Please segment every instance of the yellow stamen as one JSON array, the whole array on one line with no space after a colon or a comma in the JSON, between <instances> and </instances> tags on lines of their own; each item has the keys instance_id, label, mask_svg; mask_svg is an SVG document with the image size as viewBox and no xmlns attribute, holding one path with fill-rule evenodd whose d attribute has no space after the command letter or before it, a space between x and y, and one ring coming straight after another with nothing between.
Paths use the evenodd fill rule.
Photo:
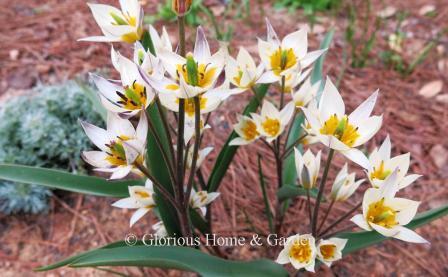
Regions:
<instances>
[{"instance_id":1,"label":"yellow stamen","mask_svg":"<svg viewBox=\"0 0 448 277\"><path fill-rule=\"evenodd\" d=\"M325 122L323 127L320 129L320 133L326 135L332 135L339 139L343 143L350 147L354 145L355 141L360 137L358 130L358 128L348 122L348 118L349 117L345 116L340 120L336 114L334 114Z\"/></svg>"},{"instance_id":2,"label":"yellow stamen","mask_svg":"<svg viewBox=\"0 0 448 277\"><path fill-rule=\"evenodd\" d=\"M274 73L274 74L278 75L285 70L291 68L296 65L297 61L297 58L292 48L286 49L282 49L280 46L270 57L270 61L271 67Z\"/></svg>"},{"instance_id":3,"label":"yellow stamen","mask_svg":"<svg viewBox=\"0 0 448 277\"><path fill-rule=\"evenodd\" d=\"M262 126L264 130L269 136L273 137L277 135L279 133L280 129L280 122L278 119L266 118L266 119L262 124Z\"/></svg>"},{"instance_id":4,"label":"yellow stamen","mask_svg":"<svg viewBox=\"0 0 448 277\"><path fill-rule=\"evenodd\" d=\"M130 86L125 87L125 89L124 94L116 91L117 95L122 99L116 103L120 104L124 109L130 110L134 110L141 109L142 106L146 106L147 96L146 87L138 83L135 82Z\"/></svg>"},{"instance_id":5,"label":"yellow stamen","mask_svg":"<svg viewBox=\"0 0 448 277\"><path fill-rule=\"evenodd\" d=\"M371 204L369 205L366 218L368 222L370 222L381 226L387 228L391 228L399 223L396 220L396 211L395 211L390 207L384 205L384 198L379 201Z\"/></svg>"},{"instance_id":6,"label":"yellow stamen","mask_svg":"<svg viewBox=\"0 0 448 277\"><path fill-rule=\"evenodd\" d=\"M299 261L301 263L307 263L311 260L312 251L309 240L301 240L299 241L295 241L289 252L289 256L295 260Z\"/></svg>"},{"instance_id":7,"label":"yellow stamen","mask_svg":"<svg viewBox=\"0 0 448 277\"><path fill-rule=\"evenodd\" d=\"M135 191L135 194L142 198L149 198L150 196L150 194L144 191Z\"/></svg>"},{"instance_id":8,"label":"yellow stamen","mask_svg":"<svg viewBox=\"0 0 448 277\"><path fill-rule=\"evenodd\" d=\"M241 130L244 136L244 139L250 141L254 139L258 136L259 136L259 131L258 133L257 127L255 123L249 120L245 120L243 127L242 126Z\"/></svg>"},{"instance_id":9,"label":"yellow stamen","mask_svg":"<svg viewBox=\"0 0 448 277\"><path fill-rule=\"evenodd\" d=\"M194 100L193 98L187 98L189 99L185 99L185 112L188 116L192 117L195 113L195 109ZM206 108L207 98L199 96L200 98L200 110L204 110ZM179 101L177 98L176 102L178 103Z\"/></svg>"},{"instance_id":10,"label":"yellow stamen","mask_svg":"<svg viewBox=\"0 0 448 277\"><path fill-rule=\"evenodd\" d=\"M209 65L203 64L199 64L198 67L198 74L197 78L198 80L198 84L197 86L202 88L210 86L214 80L215 75L216 71L216 67L212 67ZM178 64L176 67L177 69L177 75L182 74L183 77L186 82L186 83L191 85L190 81L188 77L187 70L185 65Z\"/></svg>"},{"instance_id":11,"label":"yellow stamen","mask_svg":"<svg viewBox=\"0 0 448 277\"><path fill-rule=\"evenodd\" d=\"M329 260L327 259L331 259L335 256L336 250L336 245L331 244L327 244L325 245L321 245L320 247L320 251L324 259Z\"/></svg>"},{"instance_id":12,"label":"yellow stamen","mask_svg":"<svg viewBox=\"0 0 448 277\"><path fill-rule=\"evenodd\" d=\"M384 165L385 165L384 161L381 161L380 165L377 169L376 167L373 168L374 170L371 174L370 176L372 180L373 179L384 180L392 173L391 170L385 170Z\"/></svg>"}]
</instances>

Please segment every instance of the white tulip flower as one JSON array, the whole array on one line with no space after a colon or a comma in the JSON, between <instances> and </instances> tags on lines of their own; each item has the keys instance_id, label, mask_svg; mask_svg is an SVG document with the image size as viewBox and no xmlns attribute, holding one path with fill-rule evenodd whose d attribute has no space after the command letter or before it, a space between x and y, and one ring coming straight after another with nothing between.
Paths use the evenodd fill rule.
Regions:
<instances>
[{"instance_id":1,"label":"white tulip flower","mask_svg":"<svg viewBox=\"0 0 448 277\"><path fill-rule=\"evenodd\" d=\"M190 204L191 208L196 209L200 209L201 212L204 216L206 213L206 206L215 200L220 194L221 193L215 192L200 191L196 192L193 188L190 195Z\"/></svg>"},{"instance_id":2,"label":"white tulip flower","mask_svg":"<svg viewBox=\"0 0 448 277\"><path fill-rule=\"evenodd\" d=\"M264 100L260 115L258 114L252 113L251 116L254 121L257 125L257 130L259 130L260 134L266 137L267 141L270 142L274 140L283 132L285 128L288 124L292 117L294 112L294 103L292 102L288 103L280 112L272 103Z\"/></svg>"},{"instance_id":3,"label":"white tulip flower","mask_svg":"<svg viewBox=\"0 0 448 277\"><path fill-rule=\"evenodd\" d=\"M213 88L218 78L224 67L228 54L226 49L222 48L215 54L211 56L209 44L206 39L204 31L202 27L198 27L197 32L196 41L193 53L189 53L186 58L168 50L162 50L158 55L162 61L164 67L172 78L155 78L142 73L142 78L154 88L161 93L174 94L179 98L190 98L203 93Z\"/></svg>"},{"instance_id":4,"label":"white tulip flower","mask_svg":"<svg viewBox=\"0 0 448 277\"><path fill-rule=\"evenodd\" d=\"M332 262L336 261L342 258L342 251L344 248L348 240L346 239L334 238L330 238L325 240L323 239L319 241L316 248L317 248L317 258L322 262L329 267L331 266Z\"/></svg>"},{"instance_id":5,"label":"white tulip flower","mask_svg":"<svg viewBox=\"0 0 448 277\"><path fill-rule=\"evenodd\" d=\"M130 220L130 227L131 227L148 212L156 206L154 196L153 184L149 179L145 182L145 186L128 186L130 197L119 200L113 203L112 206L120 208L129 209L137 209L132 216Z\"/></svg>"},{"instance_id":6,"label":"white tulip flower","mask_svg":"<svg viewBox=\"0 0 448 277\"><path fill-rule=\"evenodd\" d=\"M344 103L341 96L336 88L329 78L327 78L324 90L318 108L317 113L311 109L303 107L302 109L312 130L312 134L322 143L326 146L330 148L338 151L354 162L365 168L369 168L369 162L366 156L359 150L355 148L365 143L377 133L382 123L382 116L370 116L377 99L378 91L375 92L359 106L350 115L346 115Z\"/></svg>"},{"instance_id":7,"label":"white tulip flower","mask_svg":"<svg viewBox=\"0 0 448 277\"><path fill-rule=\"evenodd\" d=\"M416 214L420 202L394 197L399 188L398 179L398 170L395 170L385 181L380 189L370 188L365 192L362 204L363 214L356 215L350 220L361 228L369 231L374 230L387 237L391 237L408 242L419 243L428 243L428 241L410 229L403 226L410 223Z\"/></svg>"},{"instance_id":8,"label":"white tulip flower","mask_svg":"<svg viewBox=\"0 0 448 277\"><path fill-rule=\"evenodd\" d=\"M309 189L313 188L316 184L319 173L320 168L321 156L321 150L314 156L310 150L307 150L303 156L297 148L294 148L295 156L295 164L298 177L301 184L305 189Z\"/></svg>"},{"instance_id":9,"label":"white tulip flower","mask_svg":"<svg viewBox=\"0 0 448 277\"><path fill-rule=\"evenodd\" d=\"M307 31L305 29L301 29L293 33L289 34L280 42L277 35L269 21L266 18L267 30L267 41L264 41L258 38L258 46L260 58L268 71L264 74L269 74L273 78L281 79L282 76L286 76L293 72L299 72L308 67L322 55L328 49L319 50L308 53ZM268 78L266 75L264 78Z\"/></svg>"},{"instance_id":10,"label":"white tulip flower","mask_svg":"<svg viewBox=\"0 0 448 277\"><path fill-rule=\"evenodd\" d=\"M229 145L246 145L253 142L254 141L260 137L260 132L258 131L258 127L255 121L251 118L247 116L243 116L239 115L238 119L238 123L234 125L234 128L235 132L240 136L235 138L231 141Z\"/></svg>"},{"instance_id":11,"label":"white tulip flower","mask_svg":"<svg viewBox=\"0 0 448 277\"><path fill-rule=\"evenodd\" d=\"M155 232L156 239L157 238L163 238L168 236L168 235L167 231L163 223L163 221L160 221L153 225L152 224L152 228Z\"/></svg>"},{"instance_id":12,"label":"white tulip flower","mask_svg":"<svg viewBox=\"0 0 448 277\"><path fill-rule=\"evenodd\" d=\"M348 174L348 167L347 162L342 169L338 173L333 183L330 196L334 201L346 201L358 188L364 181L366 179L362 179L355 182L355 173Z\"/></svg>"},{"instance_id":13,"label":"white tulip flower","mask_svg":"<svg viewBox=\"0 0 448 277\"><path fill-rule=\"evenodd\" d=\"M313 84L311 84L311 78L308 78L300 87L297 91L293 91L292 93L293 97L293 101L295 105L296 108L306 107L313 99L315 99L319 90L321 82L319 81Z\"/></svg>"},{"instance_id":14,"label":"white tulip flower","mask_svg":"<svg viewBox=\"0 0 448 277\"><path fill-rule=\"evenodd\" d=\"M121 10L109 5L88 3L89 8L90 8L95 20L103 32L103 36L96 36L80 39L80 41L109 42L121 42L133 43L137 41L142 37L143 31L143 11L138 0L120 0Z\"/></svg>"},{"instance_id":15,"label":"white tulip flower","mask_svg":"<svg viewBox=\"0 0 448 277\"><path fill-rule=\"evenodd\" d=\"M399 188L401 189L408 186L420 177L422 175L414 174L406 175L408 171L410 163L410 153L405 154L397 156L391 158L391 143L390 138L388 135L379 148L375 148L370 155L369 158L370 165L367 170L367 175L373 187L377 188L381 187L387 177L396 169L398 169L398 176Z\"/></svg>"},{"instance_id":16,"label":"white tulip flower","mask_svg":"<svg viewBox=\"0 0 448 277\"><path fill-rule=\"evenodd\" d=\"M207 156L213 149L213 147L207 147L198 151L198 158L196 162L196 168L199 168ZM190 147L188 150L186 162L188 162L186 164L187 168L191 168L193 157L194 147Z\"/></svg>"},{"instance_id":17,"label":"white tulip flower","mask_svg":"<svg viewBox=\"0 0 448 277\"><path fill-rule=\"evenodd\" d=\"M155 97L155 94L152 88L141 79L137 65L132 61L124 57L118 53L112 48L112 52L111 56L113 65L117 68L120 73L121 78L121 82L107 80L100 76L94 74L90 74L91 78L97 87L99 91L100 98L104 107L111 112L118 113L123 117L129 118L136 115L148 107ZM150 66L158 66L148 61L152 58L147 58L148 62L145 67L148 70L160 72L161 68L150 68ZM155 59L152 60L155 64Z\"/></svg>"},{"instance_id":18,"label":"white tulip flower","mask_svg":"<svg viewBox=\"0 0 448 277\"><path fill-rule=\"evenodd\" d=\"M86 134L89 138L101 151L84 151L82 154L83 159L92 166L94 166L96 171L107 172L113 173L109 179L118 179L123 178L133 171L140 174L139 170L134 167L133 162L144 163L146 139L148 128L146 115L143 112L136 129L133 126L130 121L121 118L114 114L109 112L107 122L107 130L102 129L84 121L80 122Z\"/></svg>"},{"instance_id":19,"label":"white tulip flower","mask_svg":"<svg viewBox=\"0 0 448 277\"><path fill-rule=\"evenodd\" d=\"M258 66L256 66L255 62L249 53L244 47L240 47L236 60L229 56L225 70L226 74L226 78L234 85L238 88L240 88L239 92L243 92L258 83L272 83L278 80L269 75L263 75L264 70L264 66L262 63Z\"/></svg>"},{"instance_id":20,"label":"white tulip flower","mask_svg":"<svg viewBox=\"0 0 448 277\"><path fill-rule=\"evenodd\" d=\"M280 252L276 262L280 264L284 264L291 263L295 269L300 269L304 268L306 271L314 272L315 262L317 251L315 244L315 239L312 235L308 234L301 235L297 234L296 235L288 237L285 246L284 244L284 249Z\"/></svg>"}]
</instances>

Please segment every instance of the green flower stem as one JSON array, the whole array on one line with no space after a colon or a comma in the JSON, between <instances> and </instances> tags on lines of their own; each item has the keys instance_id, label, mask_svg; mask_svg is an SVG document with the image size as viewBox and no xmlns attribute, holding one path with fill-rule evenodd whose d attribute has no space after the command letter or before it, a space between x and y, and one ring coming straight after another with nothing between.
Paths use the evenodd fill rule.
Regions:
<instances>
[{"instance_id":1,"label":"green flower stem","mask_svg":"<svg viewBox=\"0 0 448 277\"><path fill-rule=\"evenodd\" d=\"M332 200L328 207L327 208L326 212L322 221L317 230L317 233L319 233L323 226L324 226L325 222L327 219L331 210L331 209L333 206L335 202L335 199L332 199Z\"/></svg>"},{"instance_id":2,"label":"green flower stem","mask_svg":"<svg viewBox=\"0 0 448 277\"><path fill-rule=\"evenodd\" d=\"M153 183L161 193L163 197L167 199L176 209L178 212L179 210L179 206L178 204L173 197L163 186L163 185L158 182L157 179L152 176L149 172L146 167L139 163L135 162L134 165L136 167L150 180L153 182Z\"/></svg>"},{"instance_id":3,"label":"green flower stem","mask_svg":"<svg viewBox=\"0 0 448 277\"><path fill-rule=\"evenodd\" d=\"M327 160L325 168L322 176L318 194L314 210L313 218L312 223L312 234L315 238L317 234L317 229L316 231L317 226L318 216L320 205L324 191L325 185L328 175L328 174L332 159L334 155L335 150L334 149L330 149Z\"/></svg>"},{"instance_id":4,"label":"green flower stem","mask_svg":"<svg viewBox=\"0 0 448 277\"><path fill-rule=\"evenodd\" d=\"M359 209L362 205L362 201L360 201L360 202L344 215L342 216L334 222L318 235L321 237L325 235L327 233L333 228L335 227L346 219L352 215L352 213Z\"/></svg>"},{"instance_id":5,"label":"green flower stem","mask_svg":"<svg viewBox=\"0 0 448 277\"><path fill-rule=\"evenodd\" d=\"M288 147L280 157L282 160L289 156L289 155L300 142L309 134L305 134L300 137L293 143Z\"/></svg>"},{"instance_id":6,"label":"green flower stem","mask_svg":"<svg viewBox=\"0 0 448 277\"><path fill-rule=\"evenodd\" d=\"M260 184L262 191L265 208L265 212L268 219L269 229L272 234L275 230L274 231L274 226L272 218L272 215L270 207L269 200L267 196L266 185L264 181L263 170L262 172L261 156L262 155L258 154L258 163Z\"/></svg>"},{"instance_id":7,"label":"green flower stem","mask_svg":"<svg viewBox=\"0 0 448 277\"><path fill-rule=\"evenodd\" d=\"M186 196L188 198L190 194L192 189L194 178L196 172L196 168L199 150L201 140L200 127L200 100L199 96L195 96L197 97L194 97L195 119L195 140L194 144L192 162L190 170L190 173L187 185ZM185 208L188 209L188 207L189 201L185 201Z\"/></svg>"},{"instance_id":8,"label":"green flower stem","mask_svg":"<svg viewBox=\"0 0 448 277\"><path fill-rule=\"evenodd\" d=\"M177 188L179 192L179 197L178 201L182 207L189 202L189 195L185 195L183 192L184 180L184 166L183 162L184 148L184 139L185 117L185 99L179 98L178 110L179 112L178 120L177 137L177 156L176 154L177 164L176 168L177 172ZM191 237L191 232L189 214L188 209L181 209L178 213L179 222L182 230L182 235L186 237ZM185 21L184 16L178 16L179 47L181 57L186 57L185 42Z\"/></svg>"}]
</instances>

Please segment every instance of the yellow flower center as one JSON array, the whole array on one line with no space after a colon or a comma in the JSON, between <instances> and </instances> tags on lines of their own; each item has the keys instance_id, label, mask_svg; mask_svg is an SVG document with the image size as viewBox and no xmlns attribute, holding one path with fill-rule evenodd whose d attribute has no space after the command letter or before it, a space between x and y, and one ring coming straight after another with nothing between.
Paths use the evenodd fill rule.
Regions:
<instances>
[{"instance_id":1,"label":"yellow flower center","mask_svg":"<svg viewBox=\"0 0 448 277\"><path fill-rule=\"evenodd\" d=\"M135 191L135 194L140 197L143 198L149 198L150 196L150 194L148 192L144 191Z\"/></svg>"},{"instance_id":2,"label":"yellow flower center","mask_svg":"<svg viewBox=\"0 0 448 277\"><path fill-rule=\"evenodd\" d=\"M277 135L279 133L280 129L280 122L278 119L266 118L266 119L262 124L263 129L269 136L273 137Z\"/></svg>"},{"instance_id":3,"label":"yellow flower center","mask_svg":"<svg viewBox=\"0 0 448 277\"><path fill-rule=\"evenodd\" d=\"M270 64L274 74L278 75L285 70L286 70L296 65L297 61L297 58L292 48L286 49L282 49L280 46L270 57Z\"/></svg>"},{"instance_id":4,"label":"yellow flower center","mask_svg":"<svg viewBox=\"0 0 448 277\"><path fill-rule=\"evenodd\" d=\"M366 216L367 221L381 226L387 228L391 228L399 223L396 220L396 211L395 211L390 207L384 205L384 198L379 201L371 204L369 205L367 213L367 218Z\"/></svg>"},{"instance_id":5,"label":"yellow flower center","mask_svg":"<svg viewBox=\"0 0 448 277\"><path fill-rule=\"evenodd\" d=\"M111 141L110 144L105 145L109 148L109 152L106 152L108 156L106 159L110 164L114 166L118 166L127 165L125 151L122 142L131 139L125 136L119 136L116 141Z\"/></svg>"},{"instance_id":6,"label":"yellow flower center","mask_svg":"<svg viewBox=\"0 0 448 277\"><path fill-rule=\"evenodd\" d=\"M299 261L301 263L307 263L310 261L312 254L312 248L311 248L309 240L305 239L303 239L299 241L295 241L289 252L289 256L295 260Z\"/></svg>"},{"instance_id":7,"label":"yellow flower center","mask_svg":"<svg viewBox=\"0 0 448 277\"><path fill-rule=\"evenodd\" d=\"M239 75L234 76L233 79L236 85L239 86L240 86L241 78L242 80L243 71L239 69L238 74Z\"/></svg>"},{"instance_id":8,"label":"yellow flower center","mask_svg":"<svg viewBox=\"0 0 448 277\"><path fill-rule=\"evenodd\" d=\"M197 79L198 83L197 86L202 88L210 86L214 80L216 69L215 67L210 67L209 65L211 64L199 64L197 68ZM179 64L175 67L177 68L177 74L179 79L180 75L181 73L183 77L187 84L193 85L191 80L189 80L186 64L183 65Z\"/></svg>"},{"instance_id":9,"label":"yellow flower center","mask_svg":"<svg viewBox=\"0 0 448 277\"><path fill-rule=\"evenodd\" d=\"M342 117L340 120L337 115L333 114L326 122L325 120L324 126L320 129L320 133L326 135L332 135L338 139L346 145L350 147L354 145L355 141L361 136L358 131L358 127L351 125L348 121L348 117L346 116Z\"/></svg>"},{"instance_id":10,"label":"yellow flower center","mask_svg":"<svg viewBox=\"0 0 448 277\"><path fill-rule=\"evenodd\" d=\"M325 260L328 260L333 258L336 252L336 246L332 244L327 244L325 245L321 245L320 247L320 251L322 255Z\"/></svg>"},{"instance_id":11,"label":"yellow flower center","mask_svg":"<svg viewBox=\"0 0 448 277\"><path fill-rule=\"evenodd\" d=\"M195 115L195 109L194 98L186 98L188 99L184 99L185 107L185 113L189 116L191 117ZM200 101L200 110L202 110L206 108L207 98L200 96L199 95ZM176 99L176 103L179 103L179 99Z\"/></svg>"},{"instance_id":12,"label":"yellow flower center","mask_svg":"<svg viewBox=\"0 0 448 277\"><path fill-rule=\"evenodd\" d=\"M248 120L246 121L245 121L244 125L241 129L241 130L244 135L244 139L249 141L255 139L259 134L258 130L257 132L257 127L255 123L249 120Z\"/></svg>"},{"instance_id":13,"label":"yellow flower center","mask_svg":"<svg viewBox=\"0 0 448 277\"><path fill-rule=\"evenodd\" d=\"M124 93L117 91L116 90L116 94L122 99L116 102L125 109L130 110L142 109L142 106L146 106L147 96L146 87L134 81L132 85L124 88Z\"/></svg>"},{"instance_id":14,"label":"yellow flower center","mask_svg":"<svg viewBox=\"0 0 448 277\"><path fill-rule=\"evenodd\" d=\"M377 169L376 167L372 168L375 170L370 174L371 179L385 180L391 173L391 170L385 170L384 165L385 164L384 161L381 161L380 165Z\"/></svg>"}]
</instances>

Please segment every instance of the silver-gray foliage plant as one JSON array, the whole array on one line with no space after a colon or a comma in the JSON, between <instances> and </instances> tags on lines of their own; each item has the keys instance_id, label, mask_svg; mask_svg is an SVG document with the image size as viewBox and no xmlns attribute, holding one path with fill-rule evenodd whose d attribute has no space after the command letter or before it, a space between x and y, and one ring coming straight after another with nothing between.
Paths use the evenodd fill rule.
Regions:
<instances>
[{"instance_id":1,"label":"silver-gray foliage plant","mask_svg":"<svg viewBox=\"0 0 448 277\"><path fill-rule=\"evenodd\" d=\"M103 124L101 118L94 110L91 103L85 96L81 87L75 81L69 81L60 85L50 86L41 86L31 93L27 95L18 96L8 100L0 106L0 156L0 163L9 163L62 169L72 172L81 172L85 171L83 162L78 154L92 146L77 121L79 117L93 123ZM48 198L51 194L50 190L42 186L21 184L4 181L0 181L0 212L8 214L21 212L32 213L45 212L48 208Z\"/></svg>"}]
</instances>

